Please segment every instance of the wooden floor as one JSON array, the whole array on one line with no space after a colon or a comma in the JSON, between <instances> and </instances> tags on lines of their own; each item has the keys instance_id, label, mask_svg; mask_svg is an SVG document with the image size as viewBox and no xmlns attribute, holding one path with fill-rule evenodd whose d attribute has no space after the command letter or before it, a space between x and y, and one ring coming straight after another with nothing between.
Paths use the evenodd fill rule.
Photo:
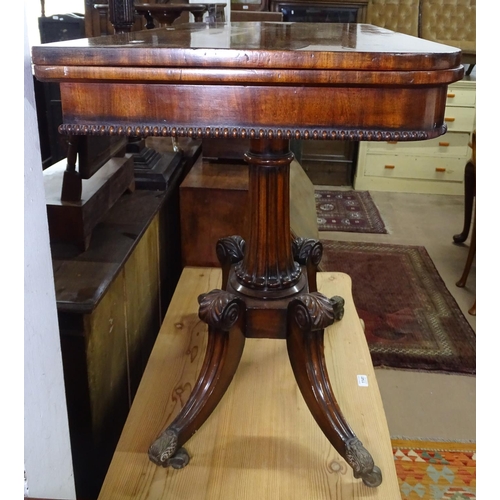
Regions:
<instances>
[{"instance_id":1,"label":"wooden floor","mask_svg":"<svg viewBox=\"0 0 500 500\"><path fill-rule=\"evenodd\" d=\"M327 441L308 410L298 389L288 359L285 341L252 338L247 341L241 362L232 384L213 414L185 446L191 456L191 462L183 470L163 469L150 462L147 455L148 446L176 415L190 393L203 360L206 341L206 326L198 318L196 297L201 293L220 287L220 271L212 268L186 268L181 279L158 337L98 500L139 499L164 500L182 499L275 500L372 499L395 500L400 498L387 424L366 341L352 301L350 277L339 273L320 273L318 280L319 288L326 296L341 295L346 299L345 317L327 329L325 337L325 356L334 392L347 420L383 472L383 484L377 488L369 488L353 477L352 470ZM358 384L358 375L366 375L368 387Z\"/></svg>"}]
</instances>

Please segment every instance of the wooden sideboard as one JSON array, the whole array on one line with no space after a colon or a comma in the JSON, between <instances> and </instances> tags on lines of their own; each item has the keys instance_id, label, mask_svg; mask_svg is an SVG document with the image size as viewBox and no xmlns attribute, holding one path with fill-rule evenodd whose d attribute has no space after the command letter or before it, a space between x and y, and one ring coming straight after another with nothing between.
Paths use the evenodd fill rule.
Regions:
<instances>
[{"instance_id":1,"label":"wooden sideboard","mask_svg":"<svg viewBox=\"0 0 500 500\"><path fill-rule=\"evenodd\" d=\"M475 125L476 86L475 77L469 76L450 85L446 104L445 119L448 129L447 133L440 137L426 141L400 143L396 142L360 142L357 169L354 184L355 189L362 190L396 191L405 192L462 195L464 190L463 183L465 166L472 153L468 145Z\"/></svg>"},{"instance_id":2,"label":"wooden sideboard","mask_svg":"<svg viewBox=\"0 0 500 500\"><path fill-rule=\"evenodd\" d=\"M180 137L178 144L182 151L180 162L165 174L165 189L141 189L116 191L116 178L109 177L110 182L103 185L102 180L109 172L108 166L114 167L132 162L131 154L112 158L94 175L88 175L97 164L83 162L78 165L82 186L82 199L98 198L99 204L61 201L61 174L67 166L64 160L44 170L44 184L51 239L52 262L63 366L75 485L78 499L93 500L98 494L161 324L182 271L180 239L179 186L201 152L201 141ZM86 249L82 248L78 238L71 237L79 227L82 205L92 225ZM146 145L163 154L172 153L172 139L159 137L147 139ZM104 139L86 144L95 153L110 154ZM112 141L120 150L122 140ZM54 225L58 227L56 235L64 237L54 237ZM83 147L81 151L88 160L87 151Z\"/></svg>"},{"instance_id":3,"label":"wooden sideboard","mask_svg":"<svg viewBox=\"0 0 500 500\"><path fill-rule=\"evenodd\" d=\"M133 400L160 326L181 272L178 214L178 178L177 185L166 191L137 190L133 193L124 194L95 229L88 250L82 253L62 244L55 244L52 249L55 286L75 480L78 497L88 499L96 498Z\"/></svg>"},{"instance_id":4,"label":"wooden sideboard","mask_svg":"<svg viewBox=\"0 0 500 500\"><path fill-rule=\"evenodd\" d=\"M94 500L97 496L159 330L182 271L180 236L179 186L201 152L201 141L184 138L178 141L183 152L181 161L175 170L170 171L165 190L137 189L122 195L100 220L93 230L89 246L83 253L77 245L66 242L52 242L51 246L57 309L60 333L76 492L79 499ZM172 147L171 138L149 138L146 145L162 153L170 152Z\"/></svg>"},{"instance_id":5,"label":"wooden sideboard","mask_svg":"<svg viewBox=\"0 0 500 500\"><path fill-rule=\"evenodd\" d=\"M294 141L293 151L304 170L314 185L343 186L352 186L356 165L359 144L351 141Z\"/></svg>"}]
</instances>

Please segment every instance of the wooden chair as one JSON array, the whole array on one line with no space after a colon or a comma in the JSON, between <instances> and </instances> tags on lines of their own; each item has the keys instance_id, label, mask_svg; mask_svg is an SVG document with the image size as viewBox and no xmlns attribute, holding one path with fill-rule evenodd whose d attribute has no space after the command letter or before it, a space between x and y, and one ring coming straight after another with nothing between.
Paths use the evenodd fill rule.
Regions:
<instances>
[{"instance_id":1,"label":"wooden chair","mask_svg":"<svg viewBox=\"0 0 500 500\"><path fill-rule=\"evenodd\" d=\"M453 236L454 243L460 244L466 241L472 224L472 230L469 250L465 266L461 277L455 285L459 287L465 287L466 283L476 252L476 207L474 207L476 196L476 132L474 131L472 135L472 139L469 145L472 150L472 155L465 168L464 182L465 190L465 206L464 227L461 233ZM476 301L468 311L472 315L476 315Z\"/></svg>"}]
</instances>

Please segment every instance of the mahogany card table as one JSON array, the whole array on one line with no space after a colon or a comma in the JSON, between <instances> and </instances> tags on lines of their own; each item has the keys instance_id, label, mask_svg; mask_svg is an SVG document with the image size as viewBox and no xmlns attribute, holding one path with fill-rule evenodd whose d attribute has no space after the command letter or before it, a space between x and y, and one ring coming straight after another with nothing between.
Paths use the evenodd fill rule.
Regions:
<instances>
[{"instance_id":1,"label":"mahogany card table","mask_svg":"<svg viewBox=\"0 0 500 500\"><path fill-rule=\"evenodd\" d=\"M249 168L250 224L248 242L237 236L221 237L216 250L222 269L222 287L199 295L199 318L208 324L208 343L203 366L189 398L174 420L149 447L149 458L160 466L184 467L190 458L182 447L211 414L229 386L243 353L245 338L285 339L295 379L315 420L332 445L365 484L376 488L382 481L382 473L348 423L335 399L325 364L323 339L325 328L343 317L343 297L327 297L317 291L316 274L323 250L320 241L290 237L289 190L290 140L366 140L389 141L425 140L445 133L444 115L447 85L462 78L461 50L365 24L263 23L196 23L95 38L66 41L34 47L32 53L36 78L60 83L63 114L62 134L248 139L249 145L245 158Z\"/></svg>"}]
</instances>

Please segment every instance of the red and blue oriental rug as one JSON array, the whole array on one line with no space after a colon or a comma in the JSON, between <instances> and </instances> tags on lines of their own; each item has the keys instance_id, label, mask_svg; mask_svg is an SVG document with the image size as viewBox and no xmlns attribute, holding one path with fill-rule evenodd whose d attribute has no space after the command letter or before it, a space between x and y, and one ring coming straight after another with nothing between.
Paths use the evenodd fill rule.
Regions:
<instances>
[{"instance_id":1,"label":"red and blue oriental rug","mask_svg":"<svg viewBox=\"0 0 500 500\"><path fill-rule=\"evenodd\" d=\"M407 369L441 371L455 373L476 374L476 340L475 333L440 276L426 249L421 246L332 241L321 240L324 251L320 267L322 271L342 272L351 276L353 298L358 314L365 324L365 333L374 366Z\"/></svg>"},{"instance_id":2,"label":"red and blue oriental rug","mask_svg":"<svg viewBox=\"0 0 500 500\"><path fill-rule=\"evenodd\" d=\"M383 234L387 233L385 225L375 204L368 191L336 191L316 190L315 194L317 221L319 231L337 231L367 233L376 233Z\"/></svg>"}]
</instances>

